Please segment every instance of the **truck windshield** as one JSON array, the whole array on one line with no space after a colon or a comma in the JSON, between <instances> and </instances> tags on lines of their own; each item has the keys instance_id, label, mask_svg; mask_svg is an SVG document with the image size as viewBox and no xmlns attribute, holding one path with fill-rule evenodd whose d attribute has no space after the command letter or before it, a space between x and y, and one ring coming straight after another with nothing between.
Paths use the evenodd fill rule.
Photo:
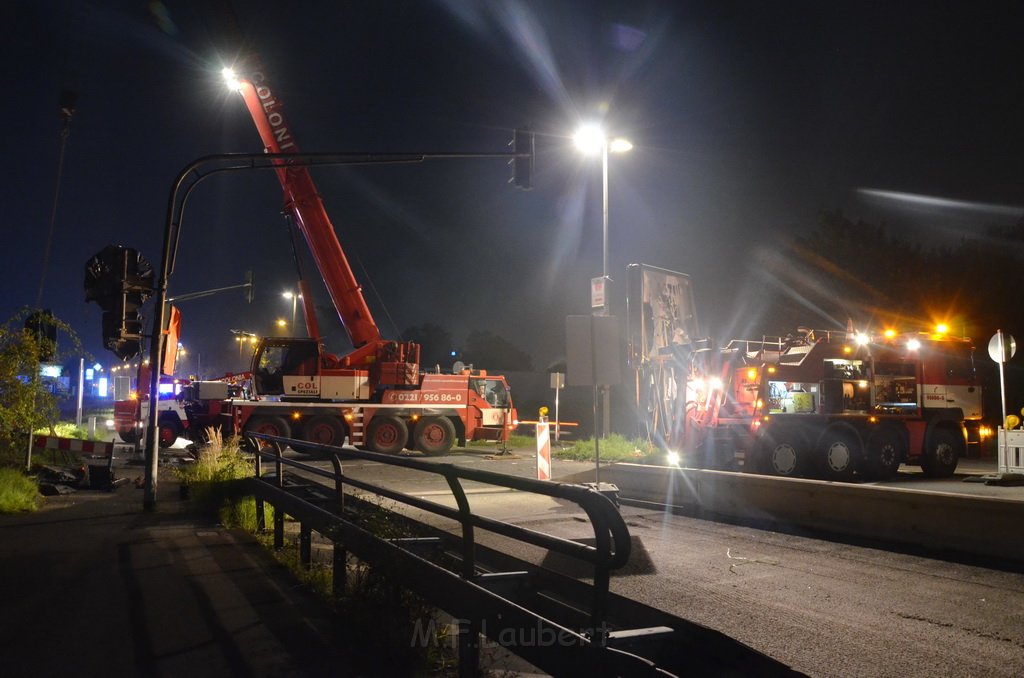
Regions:
<instances>
[{"instance_id":1,"label":"truck windshield","mask_svg":"<svg viewBox=\"0 0 1024 678\"><path fill-rule=\"evenodd\" d=\"M488 402L491 406L499 408L505 408L510 406L510 399L508 390L502 380L498 379L475 379L472 386L476 392Z\"/></svg>"}]
</instances>

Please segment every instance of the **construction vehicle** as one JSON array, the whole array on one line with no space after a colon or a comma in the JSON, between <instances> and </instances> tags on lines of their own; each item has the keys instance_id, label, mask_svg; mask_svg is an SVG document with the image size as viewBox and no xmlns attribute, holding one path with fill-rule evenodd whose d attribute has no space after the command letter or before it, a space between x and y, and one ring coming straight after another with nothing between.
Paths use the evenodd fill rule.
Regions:
<instances>
[{"instance_id":1,"label":"construction vehicle","mask_svg":"<svg viewBox=\"0 0 1024 678\"><path fill-rule=\"evenodd\" d=\"M719 347L709 340L692 340L683 322L677 330L661 330L665 340L636 363L647 400L640 409L655 414L649 425L665 448L679 455L679 463L699 467L840 480L859 478L883 479L894 475L902 464L919 465L927 476L952 476L967 446L969 428L974 439L980 434L983 392L974 369L972 341L940 332L899 334L891 330L877 336L855 331L852 324L844 331L798 330L793 336L730 341ZM690 297L667 307L693 307ZM647 322L646 330L659 325Z\"/></svg>"},{"instance_id":2,"label":"construction vehicle","mask_svg":"<svg viewBox=\"0 0 1024 678\"><path fill-rule=\"evenodd\" d=\"M299 286L308 337L264 338L254 349L250 382L242 388L219 382L200 382L185 391L185 408L197 431L214 424L230 434L255 431L330 445L342 445L347 436L349 443L379 452L396 453L407 447L438 455L468 440L504 441L515 426L517 416L505 378L470 369L451 374L420 373L420 346L412 342L385 340L375 322L306 166L283 159L274 162L291 224L301 232L354 349L345 356L332 355L323 345L308 283L299 272ZM254 59L245 71L225 72L232 86L240 92L268 153L299 153L294 135L283 115L281 101Z\"/></svg>"},{"instance_id":3,"label":"construction vehicle","mask_svg":"<svg viewBox=\"0 0 1024 678\"><path fill-rule=\"evenodd\" d=\"M161 376L158 411L158 442L161 447L169 447L188 432L189 424L187 414L179 397L182 391L190 382L186 379ZM114 401L114 428L121 440L132 444L141 438L140 434L144 421L148 421L149 403L149 394L132 389L126 398ZM139 384L148 383L148 368L141 368Z\"/></svg>"}]
</instances>

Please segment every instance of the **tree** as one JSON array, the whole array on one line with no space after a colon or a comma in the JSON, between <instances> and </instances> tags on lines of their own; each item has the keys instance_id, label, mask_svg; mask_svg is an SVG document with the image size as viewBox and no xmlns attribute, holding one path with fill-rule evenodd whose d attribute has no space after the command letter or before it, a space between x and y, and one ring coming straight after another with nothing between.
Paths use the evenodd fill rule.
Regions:
<instances>
[{"instance_id":1,"label":"tree","mask_svg":"<svg viewBox=\"0 0 1024 678\"><path fill-rule=\"evenodd\" d=\"M464 352L464 360L477 368L489 370L504 371L532 371L532 360L527 353L507 340L489 331L481 330L474 330L468 335Z\"/></svg>"},{"instance_id":2,"label":"tree","mask_svg":"<svg viewBox=\"0 0 1024 678\"><path fill-rule=\"evenodd\" d=\"M24 309L0 327L0 451L7 453L18 450L25 433L44 427L53 427L59 417L56 397L39 378L41 356L52 356L52 361L61 363L62 357L56 350L56 345L49 337L54 336L55 332L42 332L24 328L25 321L32 311ZM68 353L80 353L80 343L76 334L63 322L52 316L44 316L53 329L64 334L72 348ZM40 316L36 314L37 323Z\"/></svg>"}]
</instances>

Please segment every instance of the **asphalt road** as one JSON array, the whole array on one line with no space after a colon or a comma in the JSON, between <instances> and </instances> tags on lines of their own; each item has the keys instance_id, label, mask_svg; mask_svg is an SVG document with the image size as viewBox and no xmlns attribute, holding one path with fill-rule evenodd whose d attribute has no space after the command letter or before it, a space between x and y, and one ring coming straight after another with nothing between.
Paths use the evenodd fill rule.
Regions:
<instances>
[{"instance_id":1,"label":"asphalt road","mask_svg":"<svg viewBox=\"0 0 1024 678\"><path fill-rule=\"evenodd\" d=\"M634 559L611 583L615 592L719 630L811 676L1024 676L1024 574L873 548L713 522L625 506L622 511L634 537ZM481 487L469 490L474 511L568 538L592 537L579 509L552 499ZM453 504L443 481L371 463L346 461L345 474L377 482L442 503ZM484 451L458 451L437 461L526 476L536 473L533 455L522 451L509 456L496 456ZM993 487L955 480L927 481L908 469L893 484L935 489L929 484L940 481L943 491L977 491L1024 499L1024 488ZM555 479L586 479L592 463L554 461ZM490 543L537 562L544 556L495 539ZM980 475L994 469L994 465L968 461L963 469Z\"/></svg>"}]
</instances>

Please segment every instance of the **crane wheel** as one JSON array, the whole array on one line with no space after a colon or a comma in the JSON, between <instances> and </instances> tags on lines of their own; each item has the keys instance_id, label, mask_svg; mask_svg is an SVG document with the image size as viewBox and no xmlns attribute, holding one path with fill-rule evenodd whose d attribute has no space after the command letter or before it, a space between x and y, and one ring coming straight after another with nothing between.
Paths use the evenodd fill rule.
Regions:
<instances>
[{"instance_id":1,"label":"crane wheel","mask_svg":"<svg viewBox=\"0 0 1024 678\"><path fill-rule=\"evenodd\" d=\"M405 422L399 417L392 415L381 415L373 418L367 428L366 445L370 450L385 454L397 454L405 448L409 433Z\"/></svg>"},{"instance_id":2,"label":"crane wheel","mask_svg":"<svg viewBox=\"0 0 1024 678\"><path fill-rule=\"evenodd\" d=\"M416 449L428 455L442 455L450 451L454 444L456 432L451 420L443 416L423 417L417 424L413 433L414 444Z\"/></svg>"},{"instance_id":3,"label":"crane wheel","mask_svg":"<svg viewBox=\"0 0 1024 678\"><path fill-rule=\"evenodd\" d=\"M339 447L343 445L346 434L345 427L339 418L331 415L318 415L311 418L303 425L301 438L306 441L322 445Z\"/></svg>"},{"instance_id":4,"label":"crane wheel","mask_svg":"<svg viewBox=\"0 0 1024 678\"><path fill-rule=\"evenodd\" d=\"M270 415L256 415L249 419L244 428L244 432L255 432L287 438L291 438L291 430L287 421L281 417ZM260 440L260 446L265 447L269 445Z\"/></svg>"}]
</instances>

